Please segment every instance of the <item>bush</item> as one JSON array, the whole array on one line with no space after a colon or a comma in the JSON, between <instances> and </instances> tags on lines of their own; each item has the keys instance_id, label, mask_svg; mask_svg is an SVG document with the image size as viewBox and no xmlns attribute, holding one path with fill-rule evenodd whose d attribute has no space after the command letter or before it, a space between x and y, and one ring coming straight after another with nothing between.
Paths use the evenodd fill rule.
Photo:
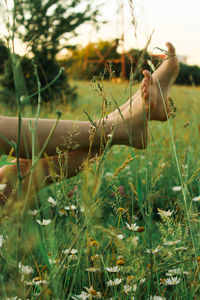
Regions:
<instances>
[{"instance_id":1,"label":"bush","mask_svg":"<svg viewBox=\"0 0 200 300\"><path fill-rule=\"evenodd\" d=\"M26 57L17 57L18 62L17 65L18 90L20 96L26 96L30 95L38 90L37 82L36 77L34 74L35 70L34 69L33 61ZM76 95L75 88L71 88L68 83L67 78L66 72L63 71L62 73L53 85L49 86L45 91L41 93L42 101L46 102L50 101L51 103L56 104L60 102L70 102L76 99ZM46 57L43 57L41 52L41 55L38 55L35 64L36 64L40 82L42 87L47 86L55 77L59 73L60 67L56 61L52 59L46 59ZM10 58L5 65L5 71L3 76L0 82L2 89L0 92L0 97L1 101L5 102L10 105L16 103L15 88L14 81L12 64ZM30 99L30 103L33 105L37 103L38 95Z\"/></svg>"},{"instance_id":2,"label":"bush","mask_svg":"<svg viewBox=\"0 0 200 300\"><path fill-rule=\"evenodd\" d=\"M177 84L186 85L200 85L200 69L199 67L195 65L196 66L191 66L181 63L180 64L180 71L175 83Z\"/></svg>"}]
</instances>

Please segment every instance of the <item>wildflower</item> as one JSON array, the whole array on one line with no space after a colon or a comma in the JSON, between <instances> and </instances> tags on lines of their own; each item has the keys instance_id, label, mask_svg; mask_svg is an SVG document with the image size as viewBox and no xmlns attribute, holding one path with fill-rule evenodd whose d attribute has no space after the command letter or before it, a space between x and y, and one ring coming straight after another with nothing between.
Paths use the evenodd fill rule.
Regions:
<instances>
[{"instance_id":1,"label":"wildflower","mask_svg":"<svg viewBox=\"0 0 200 300\"><path fill-rule=\"evenodd\" d=\"M131 275L129 276L127 276L126 281L127 285L129 285L133 284L136 280L135 276Z\"/></svg>"},{"instance_id":2,"label":"wildflower","mask_svg":"<svg viewBox=\"0 0 200 300\"><path fill-rule=\"evenodd\" d=\"M126 221L125 223L127 228L131 231L137 231L139 227L139 226L136 225L136 223L132 224L131 223L131 227Z\"/></svg>"},{"instance_id":3,"label":"wildflower","mask_svg":"<svg viewBox=\"0 0 200 300\"><path fill-rule=\"evenodd\" d=\"M25 266L21 264L23 263L19 262L18 266L20 270L24 275L28 275L34 272L33 268L29 266Z\"/></svg>"},{"instance_id":4,"label":"wildflower","mask_svg":"<svg viewBox=\"0 0 200 300\"><path fill-rule=\"evenodd\" d=\"M161 248L159 245L157 248L153 250L154 249L146 249L146 253L150 254L150 253L154 254L158 253L161 249Z\"/></svg>"},{"instance_id":5,"label":"wildflower","mask_svg":"<svg viewBox=\"0 0 200 300\"><path fill-rule=\"evenodd\" d=\"M107 286L115 286L119 285L122 281L122 279L118 278L114 279L113 281L111 280L107 281Z\"/></svg>"},{"instance_id":6,"label":"wildflower","mask_svg":"<svg viewBox=\"0 0 200 300\"><path fill-rule=\"evenodd\" d=\"M112 174L114 173L109 172L105 173L105 176L108 177L112 177L114 175Z\"/></svg>"},{"instance_id":7,"label":"wildflower","mask_svg":"<svg viewBox=\"0 0 200 300\"><path fill-rule=\"evenodd\" d=\"M32 281L35 285L39 286L45 284L47 284L47 280L44 280L40 277L35 277L35 279L34 277Z\"/></svg>"},{"instance_id":8,"label":"wildflower","mask_svg":"<svg viewBox=\"0 0 200 300\"><path fill-rule=\"evenodd\" d=\"M134 246L137 246L139 238L137 236L133 236L132 241Z\"/></svg>"},{"instance_id":9,"label":"wildflower","mask_svg":"<svg viewBox=\"0 0 200 300\"><path fill-rule=\"evenodd\" d=\"M191 200L196 201L194 202L200 201L200 195L195 197Z\"/></svg>"},{"instance_id":10,"label":"wildflower","mask_svg":"<svg viewBox=\"0 0 200 300\"><path fill-rule=\"evenodd\" d=\"M124 258L119 258L121 259L118 259L116 263L118 265L116 266L121 266L125 264L125 262Z\"/></svg>"},{"instance_id":11,"label":"wildflower","mask_svg":"<svg viewBox=\"0 0 200 300\"><path fill-rule=\"evenodd\" d=\"M151 296L151 297L147 299L149 300L166 300L166 298L164 297L158 296L154 295L156 296Z\"/></svg>"},{"instance_id":12,"label":"wildflower","mask_svg":"<svg viewBox=\"0 0 200 300\"><path fill-rule=\"evenodd\" d=\"M51 207L53 207L57 206L57 202L51 197L49 197L47 201L53 206Z\"/></svg>"},{"instance_id":13,"label":"wildflower","mask_svg":"<svg viewBox=\"0 0 200 300\"><path fill-rule=\"evenodd\" d=\"M39 211L35 209L33 210L28 210L28 214L32 216L36 216L38 212Z\"/></svg>"},{"instance_id":14,"label":"wildflower","mask_svg":"<svg viewBox=\"0 0 200 300\"><path fill-rule=\"evenodd\" d=\"M85 286L86 291L87 289L88 295L89 296L91 296L97 298L101 298L101 293L96 291L93 287L92 285L90 288L86 288Z\"/></svg>"},{"instance_id":15,"label":"wildflower","mask_svg":"<svg viewBox=\"0 0 200 300\"><path fill-rule=\"evenodd\" d=\"M167 210L169 211L165 211L158 208L157 211L158 209L158 213L162 218L166 218L171 216L173 212L174 211Z\"/></svg>"},{"instance_id":16,"label":"wildflower","mask_svg":"<svg viewBox=\"0 0 200 300\"><path fill-rule=\"evenodd\" d=\"M177 241L168 241L164 242L164 245L167 246L172 246L181 242L180 240L175 240Z\"/></svg>"},{"instance_id":17,"label":"wildflower","mask_svg":"<svg viewBox=\"0 0 200 300\"><path fill-rule=\"evenodd\" d=\"M0 184L0 191L3 191L5 188L7 184Z\"/></svg>"},{"instance_id":18,"label":"wildflower","mask_svg":"<svg viewBox=\"0 0 200 300\"><path fill-rule=\"evenodd\" d=\"M142 284L147 280L144 278L140 279L140 282L138 283Z\"/></svg>"},{"instance_id":19,"label":"wildflower","mask_svg":"<svg viewBox=\"0 0 200 300\"><path fill-rule=\"evenodd\" d=\"M66 249L62 251L64 255L69 254L73 255L78 253L78 250L76 249Z\"/></svg>"},{"instance_id":20,"label":"wildflower","mask_svg":"<svg viewBox=\"0 0 200 300\"><path fill-rule=\"evenodd\" d=\"M5 242L5 240L3 236L4 235L0 235L0 249L2 247L4 242Z\"/></svg>"},{"instance_id":21,"label":"wildflower","mask_svg":"<svg viewBox=\"0 0 200 300\"><path fill-rule=\"evenodd\" d=\"M112 137L112 134L108 134L107 137L109 139L113 138Z\"/></svg>"},{"instance_id":22,"label":"wildflower","mask_svg":"<svg viewBox=\"0 0 200 300\"><path fill-rule=\"evenodd\" d=\"M44 219L41 221L38 219L36 220L38 224L42 226L46 226L50 224L52 221L49 219Z\"/></svg>"},{"instance_id":23,"label":"wildflower","mask_svg":"<svg viewBox=\"0 0 200 300\"><path fill-rule=\"evenodd\" d=\"M60 209L59 212L60 217L61 216L65 215L66 217L67 213L65 209Z\"/></svg>"},{"instance_id":24,"label":"wildflower","mask_svg":"<svg viewBox=\"0 0 200 300\"><path fill-rule=\"evenodd\" d=\"M180 283L181 279L177 277L170 277L172 278L167 278L165 281L165 285L174 286L174 285L178 285Z\"/></svg>"},{"instance_id":25,"label":"wildflower","mask_svg":"<svg viewBox=\"0 0 200 300\"><path fill-rule=\"evenodd\" d=\"M181 191L182 187L181 189L181 186L176 186L172 187L172 190L175 192Z\"/></svg>"},{"instance_id":26,"label":"wildflower","mask_svg":"<svg viewBox=\"0 0 200 300\"><path fill-rule=\"evenodd\" d=\"M72 299L75 300L80 299L84 300L89 298L89 297L88 293L87 293L83 291L82 291L80 295L78 295L72 296Z\"/></svg>"},{"instance_id":27,"label":"wildflower","mask_svg":"<svg viewBox=\"0 0 200 300\"><path fill-rule=\"evenodd\" d=\"M179 268L175 269L172 269L168 270L168 273L167 271L166 276L170 276L171 277L175 275L180 275L181 274L188 275L189 273L185 271L183 271Z\"/></svg>"},{"instance_id":28,"label":"wildflower","mask_svg":"<svg viewBox=\"0 0 200 300\"><path fill-rule=\"evenodd\" d=\"M69 261L76 260L78 260L78 256L76 255L69 255L68 257Z\"/></svg>"},{"instance_id":29,"label":"wildflower","mask_svg":"<svg viewBox=\"0 0 200 300\"><path fill-rule=\"evenodd\" d=\"M120 271L119 267L118 266L114 267L108 267L104 269L111 273L116 273Z\"/></svg>"},{"instance_id":30,"label":"wildflower","mask_svg":"<svg viewBox=\"0 0 200 300\"><path fill-rule=\"evenodd\" d=\"M86 271L90 272L94 272L94 273L98 271L100 271L100 269L93 267L89 268L86 268Z\"/></svg>"},{"instance_id":31,"label":"wildflower","mask_svg":"<svg viewBox=\"0 0 200 300\"><path fill-rule=\"evenodd\" d=\"M184 251L188 250L188 247L177 247L179 248L175 248L174 251Z\"/></svg>"},{"instance_id":32,"label":"wildflower","mask_svg":"<svg viewBox=\"0 0 200 300\"><path fill-rule=\"evenodd\" d=\"M98 246L98 242L94 240L91 241L91 246L93 247L97 247Z\"/></svg>"},{"instance_id":33,"label":"wildflower","mask_svg":"<svg viewBox=\"0 0 200 300\"><path fill-rule=\"evenodd\" d=\"M135 292L137 288L137 285L135 284L133 285L124 285L124 291L126 294L127 295L131 292Z\"/></svg>"},{"instance_id":34,"label":"wildflower","mask_svg":"<svg viewBox=\"0 0 200 300\"><path fill-rule=\"evenodd\" d=\"M65 206L64 209L67 210L76 210L78 208L74 205L69 205L71 206Z\"/></svg>"},{"instance_id":35,"label":"wildflower","mask_svg":"<svg viewBox=\"0 0 200 300\"><path fill-rule=\"evenodd\" d=\"M119 209L118 207L116 214L121 213L122 215L125 211L125 209L121 207Z\"/></svg>"},{"instance_id":36,"label":"wildflower","mask_svg":"<svg viewBox=\"0 0 200 300\"><path fill-rule=\"evenodd\" d=\"M119 234L118 233L117 238L121 240L124 239L124 235L123 234Z\"/></svg>"}]
</instances>

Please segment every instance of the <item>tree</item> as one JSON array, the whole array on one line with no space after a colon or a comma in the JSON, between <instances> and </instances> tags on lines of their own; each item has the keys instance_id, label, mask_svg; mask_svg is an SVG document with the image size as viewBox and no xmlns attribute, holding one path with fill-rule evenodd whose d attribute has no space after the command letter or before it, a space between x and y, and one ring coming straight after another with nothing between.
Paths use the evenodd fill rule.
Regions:
<instances>
[{"instance_id":1,"label":"tree","mask_svg":"<svg viewBox=\"0 0 200 300\"><path fill-rule=\"evenodd\" d=\"M77 30L83 23L95 21L98 13L97 8L93 8L90 0L33 0L26 0L20 1L18 0L16 8L16 35L22 42L26 43L28 50L37 66L41 86L47 85L58 73L60 67L56 60L56 55L63 49L73 47L70 43L70 39L77 35ZM42 93L42 97L44 101L56 101L64 98L68 101L75 99L75 91L69 85L67 81L67 75L64 71L56 82ZM37 84L33 77L34 68L31 61L27 56L20 59L21 68L23 71L29 94L37 90ZM10 64L8 64L5 76L0 83L9 90L14 86L10 79L9 72L12 70Z\"/></svg>"}]
</instances>

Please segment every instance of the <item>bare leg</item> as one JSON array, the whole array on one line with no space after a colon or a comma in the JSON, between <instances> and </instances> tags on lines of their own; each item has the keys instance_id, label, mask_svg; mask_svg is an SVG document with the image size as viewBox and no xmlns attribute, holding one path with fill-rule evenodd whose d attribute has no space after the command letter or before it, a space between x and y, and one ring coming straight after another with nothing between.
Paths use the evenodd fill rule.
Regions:
<instances>
[{"instance_id":1,"label":"bare leg","mask_svg":"<svg viewBox=\"0 0 200 300\"><path fill-rule=\"evenodd\" d=\"M30 194L36 193L42 188L56 181L55 175L60 176L60 164L57 155L48 158L44 158L39 160L32 174ZM0 205L4 204L11 195L12 199L17 197L16 187L17 179L17 168L16 164L12 165L7 165L0 168L0 183L6 184L6 186L2 193L0 193ZM67 161L66 162L64 156L62 156L62 165L66 168L66 172L65 177L68 178L72 177L78 174L82 168L83 162L87 159L88 155L88 149L81 149L79 150L75 150L68 153ZM31 165L31 160L20 158L20 166L22 177L28 171ZM22 196L26 197L28 189L28 183L30 179L30 173L23 182L22 187ZM98 153L98 149L93 149L90 154L90 158L94 157ZM50 169L54 174L52 177ZM11 162L16 163L16 159Z\"/></svg>"},{"instance_id":2,"label":"bare leg","mask_svg":"<svg viewBox=\"0 0 200 300\"><path fill-rule=\"evenodd\" d=\"M144 77L140 90L128 101L121 107L121 111L124 117L125 121L123 121L118 111L111 113L103 124L100 120L96 122L97 126L97 130L93 142L93 147L99 147L101 140L101 134L104 129L106 138L111 132L114 126L115 130L113 137L113 144L124 144L133 146L136 148L145 148L148 140L147 120L154 120L165 121L167 118L165 107L169 113L169 105L168 103L171 87L177 76L179 69L178 61L175 55L175 49L170 43L166 43L169 53L169 58L165 60L152 76L148 71L143 71ZM61 149L74 149L74 147L81 149L88 149L90 141L90 122L77 121L77 122L72 121L60 120L45 150L48 156L55 155L57 147ZM0 133L6 137L10 141L17 142L17 133L18 119L14 118L0 117ZM31 158L31 135L29 127L30 120L34 126L35 119L29 119L24 118L21 143L20 148L20 156L26 158L28 154ZM36 132L37 142L36 149L40 150L50 131L56 120L43 119L39 119ZM10 151L10 146L0 138L2 150L6 153ZM27 143L27 152L25 145Z\"/></svg>"}]
</instances>

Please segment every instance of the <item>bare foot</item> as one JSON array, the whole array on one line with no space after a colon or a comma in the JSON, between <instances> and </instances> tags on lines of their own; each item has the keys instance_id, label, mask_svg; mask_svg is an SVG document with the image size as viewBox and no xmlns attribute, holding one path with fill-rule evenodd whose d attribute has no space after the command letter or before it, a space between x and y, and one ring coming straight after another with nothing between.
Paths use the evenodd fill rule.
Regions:
<instances>
[{"instance_id":1,"label":"bare foot","mask_svg":"<svg viewBox=\"0 0 200 300\"><path fill-rule=\"evenodd\" d=\"M146 147L148 142L148 120L166 121L170 115L169 97L171 88L179 72L179 65L178 60L175 54L175 48L169 43L167 43L168 52L169 56L164 61L158 69L151 75L149 71L146 70L143 72L144 78L142 82L140 90L129 100L122 106L120 108L121 113L123 116L124 120L122 120L121 115L116 110L113 114L109 115L109 121L114 123L116 127L113 139L114 143L121 144L131 145L136 148L142 149Z\"/></svg>"},{"instance_id":2,"label":"bare foot","mask_svg":"<svg viewBox=\"0 0 200 300\"><path fill-rule=\"evenodd\" d=\"M148 102L150 103L150 120L166 121L170 116L170 94L171 88L175 81L179 71L179 63L176 55L174 46L168 42L166 45L168 49L168 56L163 62L158 69L154 72L152 76L150 74L146 69L143 73L146 79L149 83L149 90L146 85L146 89L150 91L148 93L147 90L143 97L144 97L145 103Z\"/></svg>"}]
</instances>

